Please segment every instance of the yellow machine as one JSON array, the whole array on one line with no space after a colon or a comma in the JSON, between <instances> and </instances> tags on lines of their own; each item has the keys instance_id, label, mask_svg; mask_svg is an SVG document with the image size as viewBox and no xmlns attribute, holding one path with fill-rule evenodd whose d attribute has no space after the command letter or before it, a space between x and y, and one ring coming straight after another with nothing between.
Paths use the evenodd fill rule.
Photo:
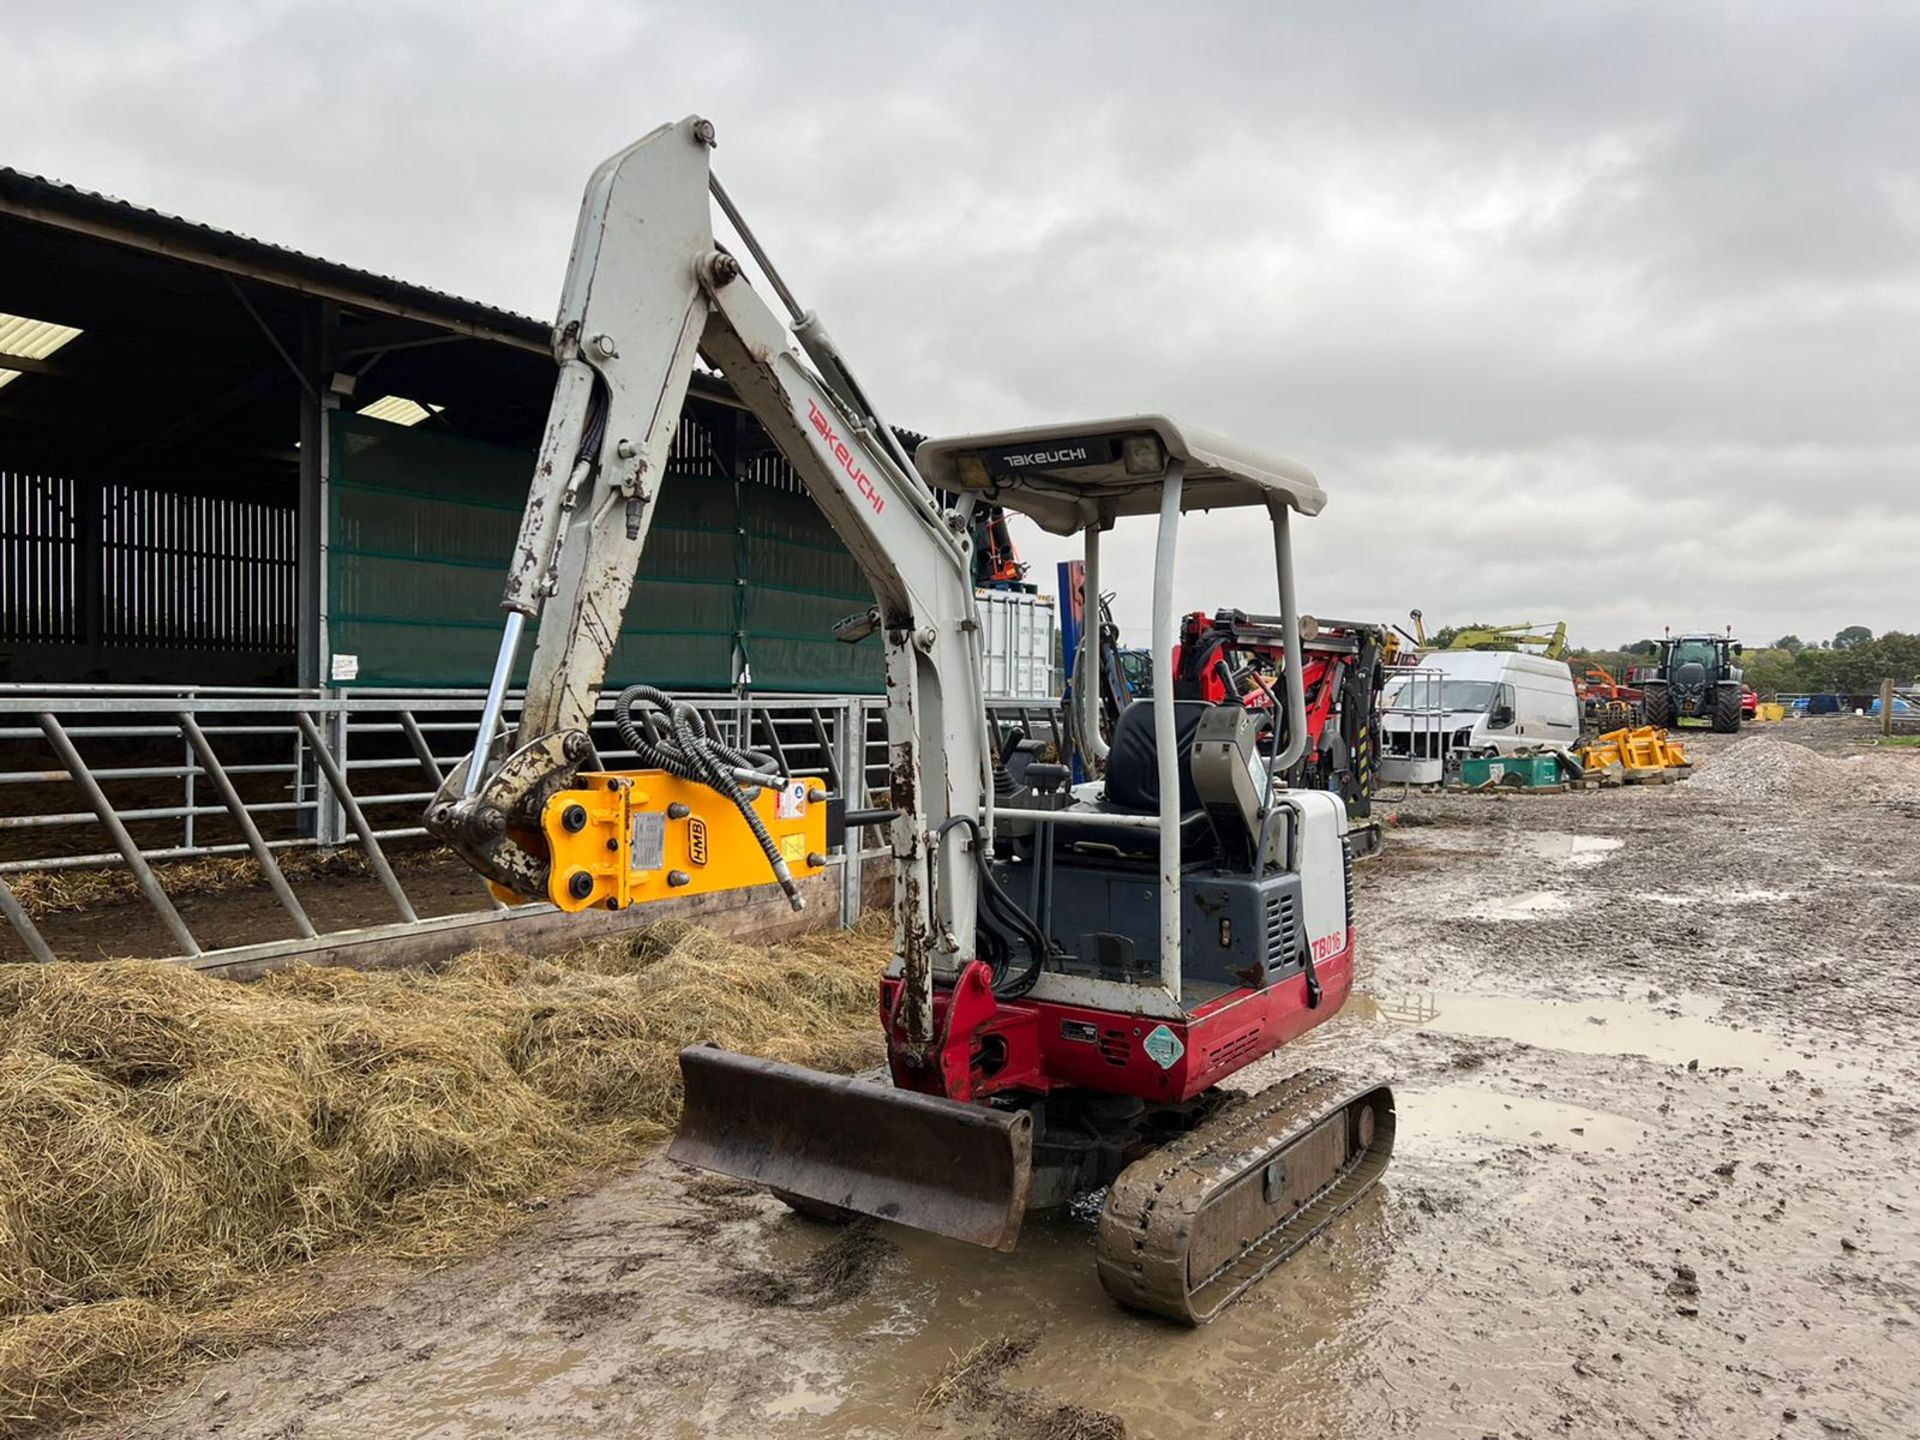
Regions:
<instances>
[{"instance_id":1,"label":"yellow machine","mask_svg":"<svg viewBox=\"0 0 1920 1440\"><path fill-rule=\"evenodd\" d=\"M681 779L663 770L581 773L580 788L556 792L543 807L542 830L552 858L547 898L568 913L598 907L616 910L669 896L687 896L766 883L767 860L744 812L705 783ZM795 878L817 873L826 863L826 793L804 780L791 780L776 788L763 788L753 797L752 808Z\"/></svg>"},{"instance_id":2,"label":"yellow machine","mask_svg":"<svg viewBox=\"0 0 1920 1440\"><path fill-rule=\"evenodd\" d=\"M1685 772L1689 764L1684 748L1664 730L1653 726L1618 729L1601 735L1575 752L1575 757L1586 775L1597 778L1615 778L1634 781L1669 777L1669 772Z\"/></svg>"},{"instance_id":3,"label":"yellow machine","mask_svg":"<svg viewBox=\"0 0 1920 1440\"><path fill-rule=\"evenodd\" d=\"M1560 620L1549 630L1529 621L1459 630L1455 633L1444 648L1455 651L1496 648L1540 647L1534 652L1547 659L1562 659L1566 653L1567 625ZM1417 642L1422 651L1433 649L1422 611L1415 609L1410 614Z\"/></svg>"}]
</instances>

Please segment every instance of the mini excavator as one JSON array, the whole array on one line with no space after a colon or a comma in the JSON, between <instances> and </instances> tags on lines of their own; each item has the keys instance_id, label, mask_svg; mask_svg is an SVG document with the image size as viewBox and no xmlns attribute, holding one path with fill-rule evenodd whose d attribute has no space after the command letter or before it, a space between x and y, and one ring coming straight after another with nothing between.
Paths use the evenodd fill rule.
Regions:
<instances>
[{"instance_id":1,"label":"mini excavator","mask_svg":"<svg viewBox=\"0 0 1920 1440\"><path fill-rule=\"evenodd\" d=\"M794 906L850 830L884 825L891 845L895 952L876 997L889 1060L883 1080L836 1076L702 1046L683 1051L684 1113L669 1155L695 1166L764 1184L803 1213L831 1219L869 1214L999 1250L1013 1249L1024 1215L1101 1193L1096 1271L1114 1300L1191 1325L1205 1322L1353 1203L1387 1166L1396 1121L1391 1091L1312 1068L1248 1094L1224 1083L1339 1011L1352 986L1354 943L1346 817L1338 795L1280 784L1309 741L1290 548L1293 517L1318 514L1326 496L1309 470L1154 414L930 440L908 454L815 314L799 307L710 168L714 127L691 117L657 130L600 166L587 187L554 334L558 379L503 597L506 622L474 752L450 774L429 807L428 826L506 896L544 899L569 912L776 881ZM644 685L620 692L614 721L641 768L608 770L589 731L697 357L722 375L792 466L871 583L884 644L889 791L884 808L860 810L712 732L693 707ZM1153 698L1120 714L1100 778L1073 785L1067 766L1028 764L1015 784L998 756L984 701L971 517L994 505L1084 542L1089 592L1097 594L1101 535L1120 522L1154 523ZM1274 539L1282 686L1275 739L1263 755L1248 708L1175 698L1174 556L1183 513L1228 506L1265 513ZM529 621L539 621L518 731L500 726L506 691ZM786 315L778 315L713 230L716 204Z\"/></svg>"}]
</instances>

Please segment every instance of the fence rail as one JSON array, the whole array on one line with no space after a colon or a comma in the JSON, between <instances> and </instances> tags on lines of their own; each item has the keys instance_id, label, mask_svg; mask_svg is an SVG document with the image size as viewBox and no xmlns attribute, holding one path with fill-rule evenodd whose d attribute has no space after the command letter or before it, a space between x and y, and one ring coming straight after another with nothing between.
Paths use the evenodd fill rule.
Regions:
<instances>
[{"instance_id":1,"label":"fence rail","mask_svg":"<svg viewBox=\"0 0 1920 1440\"><path fill-rule=\"evenodd\" d=\"M287 948L321 933L282 862L290 851L354 848L362 854L401 925L445 919L412 894L388 857L393 844L423 839L422 812L443 778L469 749L478 723L481 695L466 691L367 695L256 689L0 685L0 913L35 960L57 954L8 884L22 875L112 866L129 872L177 958L206 963L233 947L208 946L169 896L155 864L223 856L250 857L286 918ZM861 807L887 784L882 703L867 697L688 696L729 742L772 752L793 776L820 780L836 796L852 793ZM602 706L591 731L603 762L615 767L635 761L613 728L610 702ZM842 915L857 914L863 854L853 850L840 864ZM468 910L504 909L475 878ZM271 955L272 944L243 946L251 954ZM518 697L512 697L506 723L517 720Z\"/></svg>"}]
</instances>

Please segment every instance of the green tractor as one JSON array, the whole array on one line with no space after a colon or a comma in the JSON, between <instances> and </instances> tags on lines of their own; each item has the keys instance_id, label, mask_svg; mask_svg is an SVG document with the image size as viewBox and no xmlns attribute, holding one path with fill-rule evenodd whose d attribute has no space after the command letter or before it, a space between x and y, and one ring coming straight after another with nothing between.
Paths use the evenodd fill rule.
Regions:
<instances>
[{"instance_id":1,"label":"green tractor","mask_svg":"<svg viewBox=\"0 0 1920 1440\"><path fill-rule=\"evenodd\" d=\"M1651 676L1643 681L1646 723L1663 728L1675 726L1682 720L1708 720L1716 733L1738 732L1742 718L1743 672L1736 662L1743 653L1743 645L1729 636L1691 634L1675 637L1670 635L1661 642L1659 661Z\"/></svg>"}]
</instances>

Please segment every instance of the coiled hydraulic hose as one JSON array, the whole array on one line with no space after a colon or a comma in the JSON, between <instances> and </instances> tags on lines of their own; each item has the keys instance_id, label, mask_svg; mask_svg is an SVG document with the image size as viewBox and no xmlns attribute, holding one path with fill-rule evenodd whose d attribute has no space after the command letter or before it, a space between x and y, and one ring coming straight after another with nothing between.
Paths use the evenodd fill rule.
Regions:
<instances>
[{"instance_id":1,"label":"coiled hydraulic hose","mask_svg":"<svg viewBox=\"0 0 1920 1440\"><path fill-rule=\"evenodd\" d=\"M776 758L763 752L734 748L723 743L697 709L652 686L635 685L623 690L615 700L614 722L621 739L636 752L642 768L657 769L716 790L734 803L757 841L793 910L805 909L805 900L774 840L754 808L751 790L783 783ZM672 737L655 738L633 715L633 706L642 701L664 714Z\"/></svg>"}]
</instances>

